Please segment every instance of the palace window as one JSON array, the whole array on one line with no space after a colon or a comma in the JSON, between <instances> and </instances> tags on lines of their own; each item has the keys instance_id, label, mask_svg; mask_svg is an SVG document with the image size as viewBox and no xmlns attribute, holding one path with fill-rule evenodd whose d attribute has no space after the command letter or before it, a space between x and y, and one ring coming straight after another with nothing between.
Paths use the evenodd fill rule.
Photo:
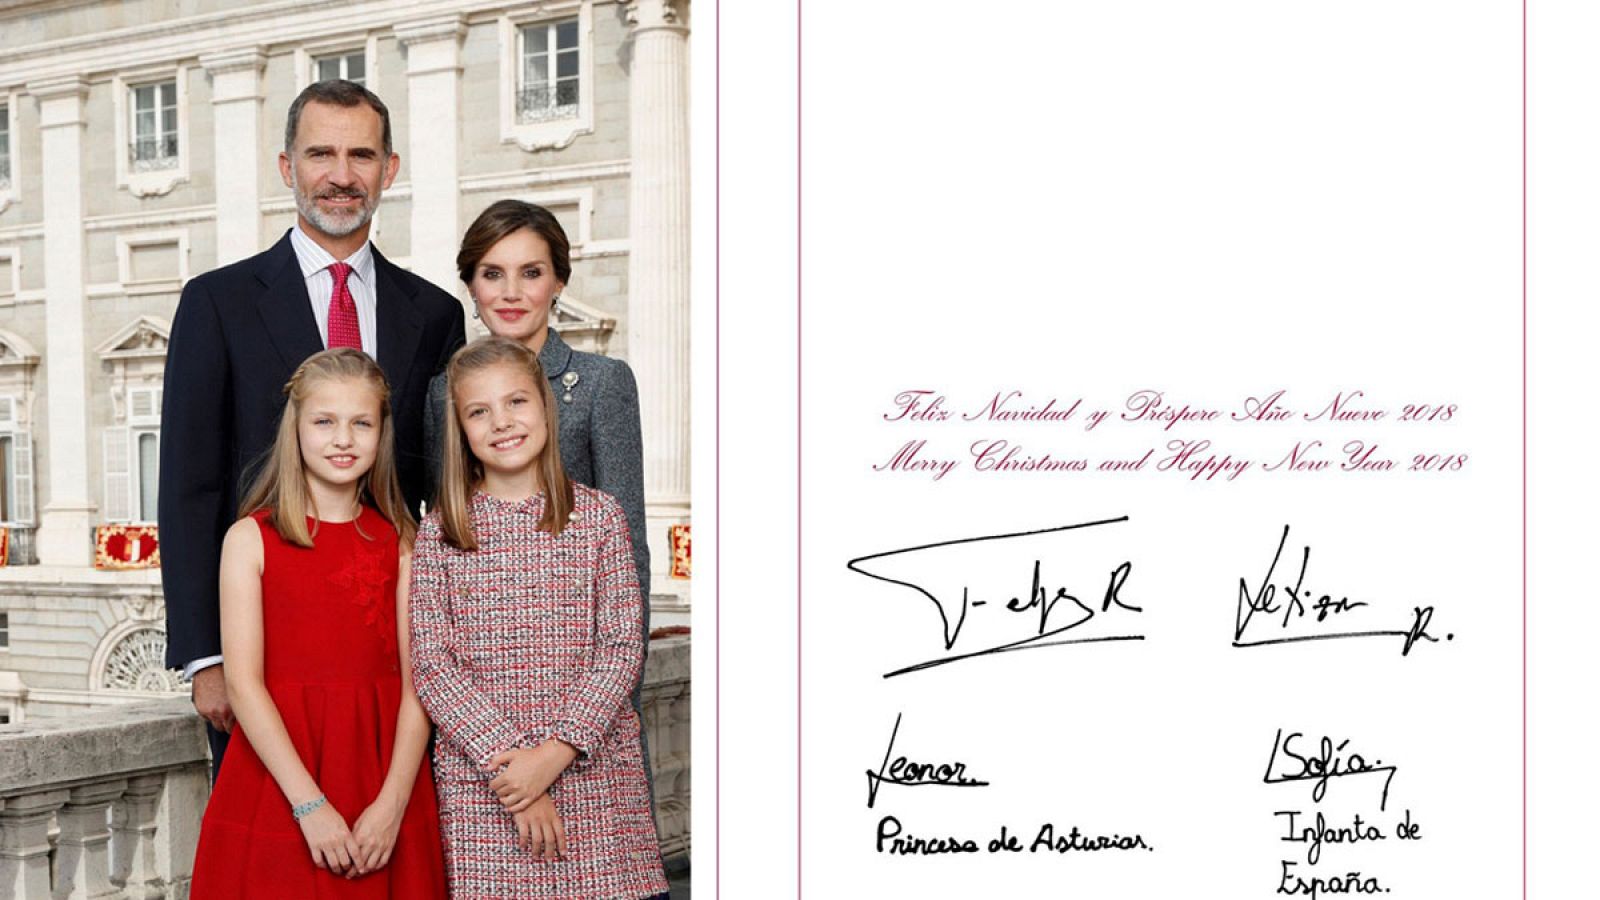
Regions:
<instances>
[{"instance_id":1,"label":"palace window","mask_svg":"<svg viewBox=\"0 0 1600 900\"><path fill-rule=\"evenodd\" d=\"M8 207L19 199L21 176L19 158L21 135L18 122L20 99L18 91L0 91L0 213L5 212ZM4 292L7 286L0 282L0 292Z\"/></svg>"},{"instance_id":2,"label":"palace window","mask_svg":"<svg viewBox=\"0 0 1600 900\"><path fill-rule=\"evenodd\" d=\"M579 21L574 18L561 21L528 25L521 27L520 78L517 108L519 122L530 123L577 116L581 88L579 34Z\"/></svg>"},{"instance_id":3,"label":"palace window","mask_svg":"<svg viewBox=\"0 0 1600 900\"><path fill-rule=\"evenodd\" d=\"M157 516L161 388L143 387L128 389L126 425L107 428L104 433L105 516L108 522L156 523Z\"/></svg>"},{"instance_id":4,"label":"palace window","mask_svg":"<svg viewBox=\"0 0 1600 900\"><path fill-rule=\"evenodd\" d=\"M580 136L595 133L594 17L593 0L555 0L499 17L501 140L528 152L564 149Z\"/></svg>"},{"instance_id":5,"label":"palace window","mask_svg":"<svg viewBox=\"0 0 1600 900\"><path fill-rule=\"evenodd\" d=\"M0 521L13 521L13 492L11 488L12 474L14 467L14 444L10 434L0 434ZM10 398L4 398L1 402L9 403Z\"/></svg>"},{"instance_id":6,"label":"palace window","mask_svg":"<svg viewBox=\"0 0 1600 900\"><path fill-rule=\"evenodd\" d=\"M96 349L100 359L110 368L112 419L102 433L103 513L105 523L155 523L157 518L163 371L170 327L167 321L146 315L129 323Z\"/></svg>"},{"instance_id":7,"label":"palace window","mask_svg":"<svg viewBox=\"0 0 1600 900\"><path fill-rule=\"evenodd\" d=\"M349 52L317 56L312 59L312 81L320 81L342 79L366 86L365 52L358 50Z\"/></svg>"},{"instance_id":8,"label":"palace window","mask_svg":"<svg viewBox=\"0 0 1600 900\"><path fill-rule=\"evenodd\" d=\"M379 92L378 40L375 33L357 34L347 33L330 35L293 47L293 71L295 75L295 88L297 92L316 82L339 79L347 80L360 85L375 93Z\"/></svg>"},{"instance_id":9,"label":"palace window","mask_svg":"<svg viewBox=\"0 0 1600 900\"><path fill-rule=\"evenodd\" d=\"M189 149L187 84L189 71L185 65L148 67L114 74L111 80L115 128L117 186L136 197L162 196L171 192L176 185L189 179Z\"/></svg>"},{"instance_id":10,"label":"palace window","mask_svg":"<svg viewBox=\"0 0 1600 900\"><path fill-rule=\"evenodd\" d=\"M8 530L7 558L9 566L34 563L33 540L35 520L34 465L31 419L34 377L40 357L38 351L22 336L0 328L0 525Z\"/></svg>"},{"instance_id":11,"label":"palace window","mask_svg":"<svg viewBox=\"0 0 1600 900\"><path fill-rule=\"evenodd\" d=\"M31 436L28 431L17 427L17 402L14 396L0 396L0 524L16 526L32 526L34 517L32 449Z\"/></svg>"},{"instance_id":12,"label":"palace window","mask_svg":"<svg viewBox=\"0 0 1600 900\"><path fill-rule=\"evenodd\" d=\"M179 165L179 148L177 86L174 79L155 83L130 87L131 139L129 154L130 167L134 171L146 171L173 168Z\"/></svg>"},{"instance_id":13,"label":"palace window","mask_svg":"<svg viewBox=\"0 0 1600 900\"><path fill-rule=\"evenodd\" d=\"M9 647L9 614L6 612L0 612L0 649L4 649Z\"/></svg>"},{"instance_id":14,"label":"palace window","mask_svg":"<svg viewBox=\"0 0 1600 900\"><path fill-rule=\"evenodd\" d=\"M0 190L8 189L11 184L12 174L11 133L10 110L9 103L0 103Z\"/></svg>"}]
</instances>

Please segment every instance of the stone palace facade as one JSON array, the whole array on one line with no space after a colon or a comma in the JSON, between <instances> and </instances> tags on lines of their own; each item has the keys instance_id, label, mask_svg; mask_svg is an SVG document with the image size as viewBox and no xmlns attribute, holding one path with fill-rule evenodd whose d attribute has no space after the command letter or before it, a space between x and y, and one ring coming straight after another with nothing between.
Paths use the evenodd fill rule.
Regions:
<instances>
[{"instance_id":1,"label":"stone palace facade","mask_svg":"<svg viewBox=\"0 0 1600 900\"><path fill-rule=\"evenodd\" d=\"M373 240L387 256L466 300L452 263L462 230L483 207L506 196L550 206L573 239L574 271L556 326L574 346L627 359L641 386L656 624L687 623L689 581L669 576L668 526L690 523L688 0L553 0L524 3L441 0L0 0L0 526L7 530L9 563L0 569L0 723L64 714L108 703L167 696L180 686L162 664L164 612L158 569L95 569L97 527L154 525L163 366L169 324L186 278L255 253L277 240L294 221L294 205L276 166L288 103L311 80L340 76L363 82L389 105L401 169L376 218ZM687 682L687 646L673 678Z\"/></svg>"}]
</instances>

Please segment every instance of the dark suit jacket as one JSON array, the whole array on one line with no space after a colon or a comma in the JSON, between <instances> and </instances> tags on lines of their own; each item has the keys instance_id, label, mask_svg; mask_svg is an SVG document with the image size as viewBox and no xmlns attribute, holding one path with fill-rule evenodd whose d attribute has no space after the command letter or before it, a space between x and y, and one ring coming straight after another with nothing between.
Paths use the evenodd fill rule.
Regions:
<instances>
[{"instance_id":1,"label":"dark suit jacket","mask_svg":"<svg viewBox=\"0 0 1600 900\"><path fill-rule=\"evenodd\" d=\"M167 623L167 665L174 667L220 653L218 577L222 537L238 516L238 504L273 441L285 400L281 389L304 358L324 349L296 256L288 235L259 255L194 278L184 288L170 332L163 399L158 519ZM375 249L377 358L390 386L399 478L413 515L424 497L423 410L428 382L465 338L460 303L429 282L386 261Z\"/></svg>"}]
</instances>

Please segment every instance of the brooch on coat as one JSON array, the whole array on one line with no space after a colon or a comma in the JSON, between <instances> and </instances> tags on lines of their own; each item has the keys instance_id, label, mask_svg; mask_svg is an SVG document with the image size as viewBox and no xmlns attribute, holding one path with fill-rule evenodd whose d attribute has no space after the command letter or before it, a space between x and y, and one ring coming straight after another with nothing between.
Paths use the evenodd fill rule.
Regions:
<instances>
[{"instance_id":1,"label":"brooch on coat","mask_svg":"<svg viewBox=\"0 0 1600 900\"><path fill-rule=\"evenodd\" d=\"M568 371L561 376L560 380L565 392L562 398L563 402L571 403L573 399L572 392L572 388L578 383L580 376L576 371Z\"/></svg>"}]
</instances>

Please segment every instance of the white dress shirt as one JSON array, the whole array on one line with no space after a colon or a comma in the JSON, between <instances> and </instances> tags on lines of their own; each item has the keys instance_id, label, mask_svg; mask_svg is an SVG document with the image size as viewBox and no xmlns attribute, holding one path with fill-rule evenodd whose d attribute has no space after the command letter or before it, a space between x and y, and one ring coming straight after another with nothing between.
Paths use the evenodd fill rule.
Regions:
<instances>
[{"instance_id":1,"label":"white dress shirt","mask_svg":"<svg viewBox=\"0 0 1600 900\"><path fill-rule=\"evenodd\" d=\"M332 299L333 279L329 267L338 260L309 237L297 223L291 231L290 237L306 286L323 345L327 347L329 313ZM376 307L375 264L370 239L344 261L352 267L347 285L356 307L362 342L362 350L376 360Z\"/></svg>"}]
</instances>

